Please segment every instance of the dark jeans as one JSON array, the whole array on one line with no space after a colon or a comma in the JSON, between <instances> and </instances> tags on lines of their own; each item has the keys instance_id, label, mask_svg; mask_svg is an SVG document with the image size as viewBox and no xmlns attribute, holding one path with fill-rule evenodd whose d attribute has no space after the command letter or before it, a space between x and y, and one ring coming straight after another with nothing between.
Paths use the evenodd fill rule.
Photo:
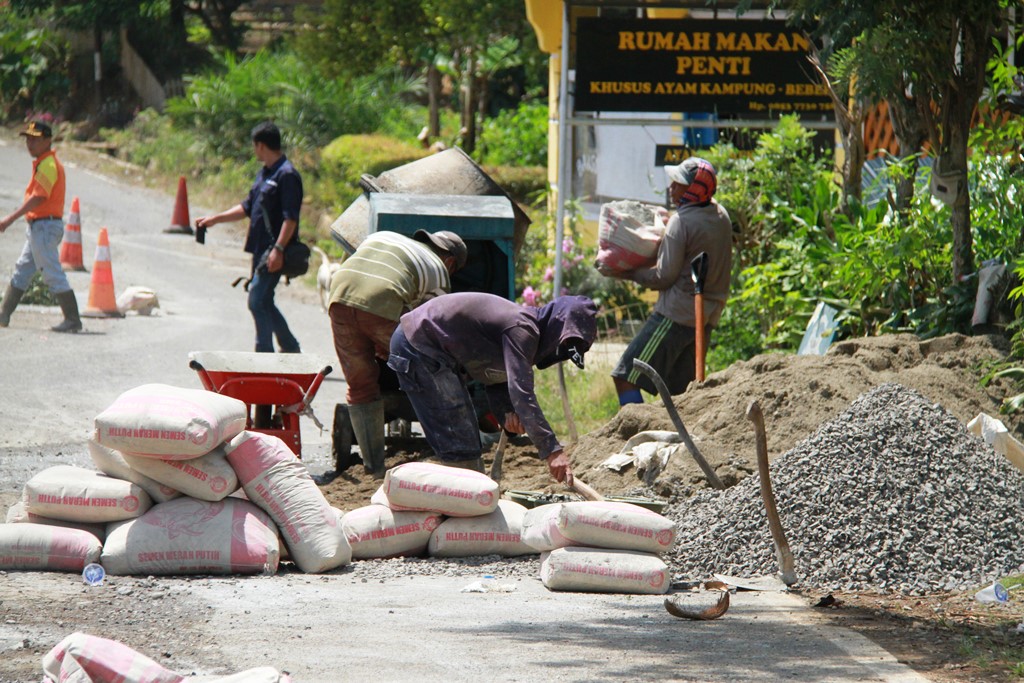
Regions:
<instances>
[{"instance_id":1,"label":"dark jeans","mask_svg":"<svg viewBox=\"0 0 1024 683\"><path fill-rule=\"evenodd\" d=\"M274 301L275 289L281 277L280 272L270 273L262 268L254 268L248 294L248 307L254 320L256 333L255 352L274 352L273 337L276 337L282 353L300 353L300 345L291 332L283 315L276 306Z\"/></svg>"},{"instance_id":2,"label":"dark jeans","mask_svg":"<svg viewBox=\"0 0 1024 683\"><path fill-rule=\"evenodd\" d=\"M475 409L469 391L453 365L447 365L420 353L410 345L400 325L392 336L388 366L396 372L400 386L410 400L430 446L442 461L459 461L479 458L482 451Z\"/></svg>"}]
</instances>

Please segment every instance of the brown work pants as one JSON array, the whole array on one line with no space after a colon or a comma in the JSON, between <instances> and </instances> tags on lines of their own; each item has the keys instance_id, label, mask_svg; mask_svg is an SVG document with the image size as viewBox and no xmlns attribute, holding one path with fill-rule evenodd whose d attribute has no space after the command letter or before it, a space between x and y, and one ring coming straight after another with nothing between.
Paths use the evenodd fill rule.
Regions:
<instances>
[{"instance_id":1,"label":"brown work pants","mask_svg":"<svg viewBox=\"0 0 1024 683\"><path fill-rule=\"evenodd\" d=\"M379 376L380 370L375 358L388 359L391 336L399 323L341 303L332 303L329 309L335 348L347 385L347 404L352 405L370 403L380 398Z\"/></svg>"}]
</instances>

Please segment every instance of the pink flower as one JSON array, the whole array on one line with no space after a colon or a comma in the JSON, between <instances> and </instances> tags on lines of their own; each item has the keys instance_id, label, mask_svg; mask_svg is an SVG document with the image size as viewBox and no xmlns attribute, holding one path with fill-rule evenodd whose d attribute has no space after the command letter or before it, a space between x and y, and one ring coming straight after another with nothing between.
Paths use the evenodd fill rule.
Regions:
<instances>
[{"instance_id":1,"label":"pink flower","mask_svg":"<svg viewBox=\"0 0 1024 683\"><path fill-rule=\"evenodd\" d=\"M540 293L532 288L532 286L528 286L523 290L522 297L523 300L528 306L537 307L539 304Z\"/></svg>"},{"instance_id":2,"label":"pink flower","mask_svg":"<svg viewBox=\"0 0 1024 683\"><path fill-rule=\"evenodd\" d=\"M551 282L554 277L554 270L553 266L548 266L545 271L543 278L543 282Z\"/></svg>"},{"instance_id":3,"label":"pink flower","mask_svg":"<svg viewBox=\"0 0 1024 683\"><path fill-rule=\"evenodd\" d=\"M575 246L571 238L564 238L562 245L562 250L564 254L571 254Z\"/></svg>"}]
</instances>

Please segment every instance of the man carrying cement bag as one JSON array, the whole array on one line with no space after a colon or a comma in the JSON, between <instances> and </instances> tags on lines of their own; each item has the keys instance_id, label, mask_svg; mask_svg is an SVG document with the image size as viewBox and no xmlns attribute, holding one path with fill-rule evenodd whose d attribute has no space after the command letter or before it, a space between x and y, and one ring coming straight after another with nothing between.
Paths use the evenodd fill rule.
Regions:
<instances>
[{"instance_id":1,"label":"man carrying cement bag","mask_svg":"<svg viewBox=\"0 0 1024 683\"><path fill-rule=\"evenodd\" d=\"M450 230L431 233L419 229L412 239L396 233L384 231L370 234L332 277L329 311L335 348L347 383L347 400L351 422L366 470L379 479L384 477L385 461L384 406L380 391L378 357L387 358L391 337L401 315L426 300L451 291L451 275L466 264L468 250L461 238Z\"/></svg>"},{"instance_id":2,"label":"man carrying cement bag","mask_svg":"<svg viewBox=\"0 0 1024 683\"><path fill-rule=\"evenodd\" d=\"M527 433L557 481L571 482L571 470L568 458L540 408L534 392L533 365L541 369L569 359L583 369L584 355L596 337L596 304L583 296L563 296L540 308L525 307L490 293L456 293L433 299L403 316L392 338L389 365L397 373L401 389L407 394L432 448L444 464L483 471L478 421L464 375L485 385L492 413L502 418L507 432Z\"/></svg>"}]
</instances>

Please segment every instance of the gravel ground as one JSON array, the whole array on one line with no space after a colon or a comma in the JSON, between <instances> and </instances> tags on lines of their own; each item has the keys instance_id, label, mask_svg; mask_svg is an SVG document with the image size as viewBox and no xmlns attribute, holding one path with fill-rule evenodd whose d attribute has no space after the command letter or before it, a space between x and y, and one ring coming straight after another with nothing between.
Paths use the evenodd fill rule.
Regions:
<instances>
[{"instance_id":1,"label":"gravel ground","mask_svg":"<svg viewBox=\"0 0 1024 683\"><path fill-rule=\"evenodd\" d=\"M966 589L1024 569L1024 476L943 409L912 390L890 382L863 395L844 412L774 461L771 479L802 587L836 590L878 590L922 596L925 592ZM702 490L690 501L675 505L666 513L677 522L677 544L670 559L677 576L703 578L714 572L743 576L774 574L778 570L757 477L750 477L724 492Z\"/></svg>"}]
</instances>

